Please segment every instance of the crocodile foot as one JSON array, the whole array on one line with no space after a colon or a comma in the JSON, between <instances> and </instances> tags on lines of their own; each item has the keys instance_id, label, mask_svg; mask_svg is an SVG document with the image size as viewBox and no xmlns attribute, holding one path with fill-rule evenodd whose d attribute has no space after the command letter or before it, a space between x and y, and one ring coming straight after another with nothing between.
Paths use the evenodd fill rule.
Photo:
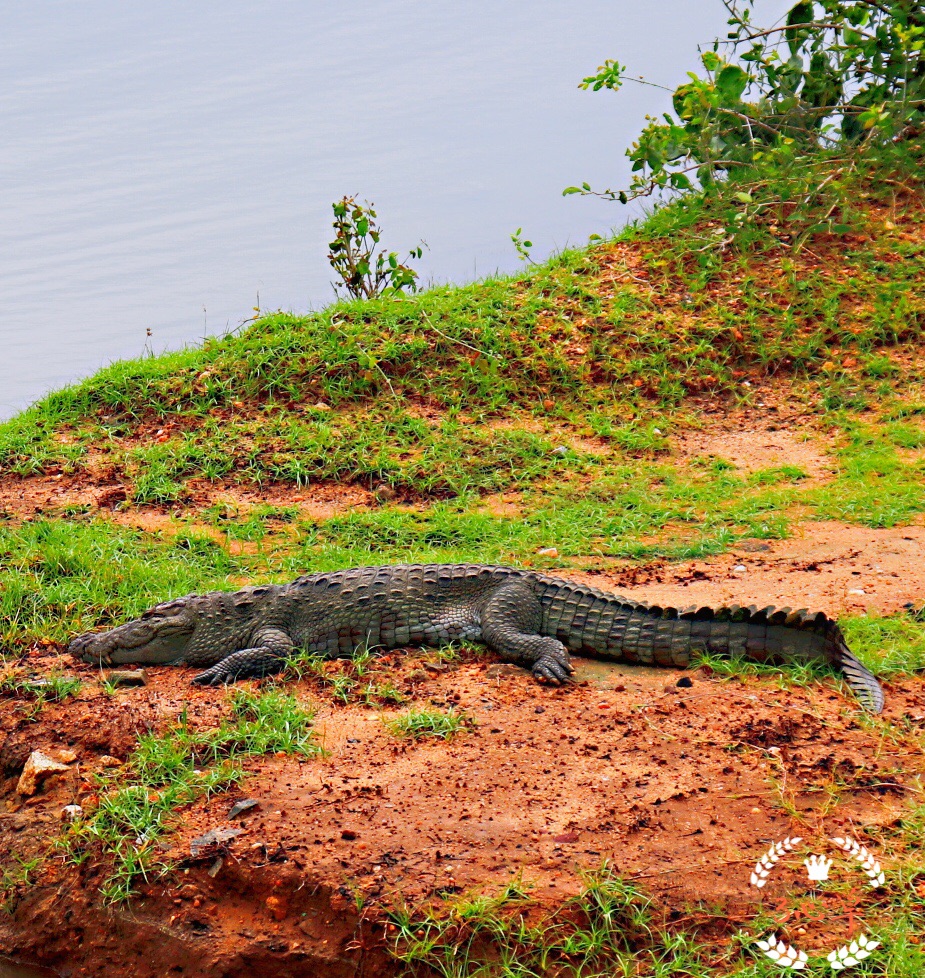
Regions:
<instances>
[{"instance_id":1,"label":"crocodile foot","mask_svg":"<svg viewBox=\"0 0 925 978\"><path fill-rule=\"evenodd\" d=\"M574 671L567 654L564 650L561 654L545 653L537 661L533 663L531 669L535 678L542 683L557 686L571 681L571 675Z\"/></svg>"}]
</instances>

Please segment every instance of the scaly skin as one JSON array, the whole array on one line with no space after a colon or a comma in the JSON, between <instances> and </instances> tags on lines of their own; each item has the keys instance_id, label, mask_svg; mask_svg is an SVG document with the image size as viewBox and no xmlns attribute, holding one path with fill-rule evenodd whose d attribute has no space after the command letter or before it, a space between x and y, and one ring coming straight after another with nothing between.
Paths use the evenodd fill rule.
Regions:
<instances>
[{"instance_id":1,"label":"scaly skin","mask_svg":"<svg viewBox=\"0 0 925 978\"><path fill-rule=\"evenodd\" d=\"M359 649L390 649L410 645L439 645L462 640L482 642L509 661L529 668L538 680L556 684L567 681L572 671L568 651L606 659L685 668L697 651L744 656L757 661L821 660L840 668L866 708L878 713L884 707L880 684L850 652L837 624L822 614L797 611L732 607L679 610L647 605L576 583L514 568L463 564L366 567L303 576L291 584L187 596L158 605L138 619L105 632L84 634L70 642L69 651L85 660L103 665L118 663L169 663L208 667L193 681L210 686L278 671L297 649L329 657L350 656Z\"/></svg>"}]
</instances>

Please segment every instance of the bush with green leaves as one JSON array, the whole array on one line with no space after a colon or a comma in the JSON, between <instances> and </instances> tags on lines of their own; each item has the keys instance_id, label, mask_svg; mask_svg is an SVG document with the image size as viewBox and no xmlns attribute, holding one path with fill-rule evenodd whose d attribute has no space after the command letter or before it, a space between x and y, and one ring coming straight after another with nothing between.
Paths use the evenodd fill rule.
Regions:
<instances>
[{"instance_id":1,"label":"bush with green leaves","mask_svg":"<svg viewBox=\"0 0 925 978\"><path fill-rule=\"evenodd\" d=\"M753 0L724 0L729 13L727 38L701 54L704 74L688 73L689 80L673 91L673 111L650 121L628 152L634 176L627 189L596 191L588 184L566 188L564 194L588 193L625 203L652 194L684 193L699 184L707 193L729 187L743 205L780 203L780 186L770 195L765 193L768 176L783 169L806 179L786 203L790 211L815 203L827 184L836 184L873 149L892 151L891 160L901 159L915 167L921 162L925 114L925 8L920 0L801 0L791 8L783 23L765 29L752 24ZM580 84L583 89L616 91L624 84L626 67L609 60ZM805 167L821 158L832 164L824 176Z\"/></svg>"},{"instance_id":2,"label":"bush with green leaves","mask_svg":"<svg viewBox=\"0 0 925 978\"><path fill-rule=\"evenodd\" d=\"M329 245L328 259L340 281L334 284L336 289L341 285L352 298L371 298L391 292L399 293L407 289L416 292L418 274L409 264L400 262L396 252L385 252L380 246L381 232L376 221L376 212L369 202L358 203L354 196L346 196L333 204L335 237ZM410 250L407 261L421 258L424 248L420 245Z\"/></svg>"}]
</instances>

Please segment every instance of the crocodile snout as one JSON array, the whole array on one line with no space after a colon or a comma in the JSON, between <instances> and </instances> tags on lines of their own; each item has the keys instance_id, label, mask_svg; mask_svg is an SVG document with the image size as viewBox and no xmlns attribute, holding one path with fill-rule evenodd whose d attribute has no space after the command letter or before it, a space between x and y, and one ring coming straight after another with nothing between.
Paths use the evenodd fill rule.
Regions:
<instances>
[{"instance_id":1,"label":"crocodile snout","mask_svg":"<svg viewBox=\"0 0 925 978\"><path fill-rule=\"evenodd\" d=\"M69 643L67 651L75 657L92 664L105 665L112 664L106 644L103 640L104 635L96 633L85 633L75 638Z\"/></svg>"}]
</instances>

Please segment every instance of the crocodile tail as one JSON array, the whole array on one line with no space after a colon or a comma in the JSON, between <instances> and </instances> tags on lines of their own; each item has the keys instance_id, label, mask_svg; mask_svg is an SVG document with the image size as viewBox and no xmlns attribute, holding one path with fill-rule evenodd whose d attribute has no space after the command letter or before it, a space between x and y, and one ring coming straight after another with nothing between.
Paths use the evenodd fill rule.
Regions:
<instances>
[{"instance_id":1,"label":"crocodile tail","mask_svg":"<svg viewBox=\"0 0 925 978\"><path fill-rule=\"evenodd\" d=\"M744 609L749 626L749 634L746 640L746 655L757 660L773 661L822 659L841 671L863 707L872 712L882 712L884 705L884 693L877 679L859 660L850 649L838 623L824 614L769 607L758 612L753 608Z\"/></svg>"},{"instance_id":2,"label":"crocodile tail","mask_svg":"<svg viewBox=\"0 0 925 978\"><path fill-rule=\"evenodd\" d=\"M834 661L840 668L863 706L874 713L881 713L884 707L884 694L879 682L875 677L857 658L851 651L844 640L840 629L836 624L834 628L837 633L837 645L833 654Z\"/></svg>"},{"instance_id":3,"label":"crocodile tail","mask_svg":"<svg viewBox=\"0 0 925 978\"><path fill-rule=\"evenodd\" d=\"M544 609L543 634L555 636L572 651L600 658L649 665L686 667L697 652L743 657L759 662L826 661L842 671L863 706L874 712L882 712L885 697L877 680L850 651L839 625L825 614L787 608L727 606L678 609L639 602L575 583L537 576L542 585L540 599Z\"/></svg>"}]
</instances>

